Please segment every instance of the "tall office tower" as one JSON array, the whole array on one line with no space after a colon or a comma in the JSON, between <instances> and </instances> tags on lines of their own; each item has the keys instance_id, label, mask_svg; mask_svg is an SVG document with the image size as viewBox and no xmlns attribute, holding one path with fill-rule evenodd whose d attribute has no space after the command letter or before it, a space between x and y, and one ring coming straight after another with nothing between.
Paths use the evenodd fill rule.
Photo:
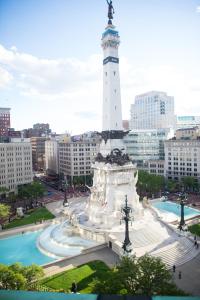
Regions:
<instances>
[{"instance_id":1,"label":"tall office tower","mask_svg":"<svg viewBox=\"0 0 200 300\"><path fill-rule=\"evenodd\" d=\"M152 91L135 97L135 103L131 105L131 120L130 125L131 129L152 129L171 128L176 129L176 117L174 113L174 98L170 96L163 92L156 91Z\"/></svg>"},{"instance_id":2,"label":"tall office tower","mask_svg":"<svg viewBox=\"0 0 200 300\"><path fill-rule=\"evenodd\" d=\"M11 126L10 121L10 108L1 108L0 106L0 136L8 136L8 130Z\"/></svg>"}]
</instances>

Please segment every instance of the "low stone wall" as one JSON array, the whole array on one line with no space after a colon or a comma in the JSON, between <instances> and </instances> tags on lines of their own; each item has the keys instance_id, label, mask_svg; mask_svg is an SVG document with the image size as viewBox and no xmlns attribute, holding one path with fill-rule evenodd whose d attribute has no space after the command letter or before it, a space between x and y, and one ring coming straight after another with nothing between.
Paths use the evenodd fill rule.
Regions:
<instances>
[{"instance_id":1,"label":"low stone wall","mask_svg":"<svg viewBox=\"0 0 200 300\"><path fill-rule=\"evenodd\" d=\"M105 243L106 241L106 233L104 233L95 229L89 228L80 224L79 224L77 228L79 233L82 237L87 239L91 239L99 243Z\"/></svg>"},{"instance_id":2,"label":"low stone wall","mask_svg":"<svg viewBox=\"0 0 200 300\"><path fill-rule=\"evenodd\" d=\"M32 224L16 227L9 229L5 229L1 231L0 232L0 238L7 237L18 234L22 234L31 231L37 231L41 229L45 228L51 225L51 224L58 223L63 221L63 218L56 218L49 220L41 222L43 223L37 224Z\"/></svg>"},{"instance_id":3,"label":"low stone wall","mask_svg":"<svg viewBox=\"0 0 200 300\"><path fill-rule=\"evenodd\" d=\"M112 244L112 248L113 252L114 252L120 257L124 256L123 255L122 243L116 239L116 237L111 234L108 237L108 244L110 243Z\"/></svg>"},{"instance_id":4,"label":"low stone wall","mask_svg":"<svg viewBox=\"0 0 200 300\"><path fill-rule=\"evenodd\" d=\"M93 253L93 252L107 247L107 243L101 243L103 244L96 245L83 250L81 254L71 256L57 260L44 265L42 265L42 266L44 270L49 268L50 267L56 266L55 267L60 265L60 263L66 263L66 265L69 260L69 263L71 259L78 258L84 255L91 253Z\"/></svg>"}]
</instances>

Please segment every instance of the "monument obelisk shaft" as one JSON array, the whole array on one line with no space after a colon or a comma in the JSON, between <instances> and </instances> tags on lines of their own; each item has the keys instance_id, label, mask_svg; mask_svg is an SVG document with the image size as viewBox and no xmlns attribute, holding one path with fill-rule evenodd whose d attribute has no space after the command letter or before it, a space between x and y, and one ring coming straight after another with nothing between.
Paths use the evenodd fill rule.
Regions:
<instances>
[{"instance_id":1,"label":"monument obelisk shaft","mask_svg":"<svg viewBox=\"0 0 200 300\"><path fill-rule=\"evenodd\" d=\"M100 151L104 156L110 153L113 149L117 148L121 150L124 146L122 140L123 136L122 119L121 98L120 87L119 64L118 49L120 42L118 31L115 30L115 27L112 23L113 16L114 10L112 5L112 1L108 2L107 0L108 4L108 24L102 36L102 41L101 45L103 49L103 53L104 57L103 62L103 106L102 135L103 141L100 148Z\"/></svg>"}]
</instances>

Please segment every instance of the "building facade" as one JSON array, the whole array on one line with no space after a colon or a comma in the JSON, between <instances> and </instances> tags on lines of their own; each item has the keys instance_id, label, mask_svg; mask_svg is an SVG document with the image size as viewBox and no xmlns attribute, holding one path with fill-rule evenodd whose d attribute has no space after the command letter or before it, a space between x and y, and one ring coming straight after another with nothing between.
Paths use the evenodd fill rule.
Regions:
<instances>
[{"instance_id":1,"label":"building facade","mask_svg":"<svg viewBox=\"0 0 200 300\"><path fill-rule=\"evenodd\" d=\"M49 174L58 174L59 172L59 162L58 141L59 143L58 139L53 139L45 141L45 165L46 173Z\"/></svg>"},{"instance_id":2,"label":"building facade","mask_svg":"<svg viewBox=\"0 0 200 300\"><path fill-rule=\"evenodd\" d=\"M152 174L157 175L165 176L165 160L149 160L148 163L148 173Z\"/></svg>"},{"instance_id":3,"label":"building facade","mask_svg":"<svg viewBox=\"0 0 200 300\"><path fill-rule=\"evenodd\" d=\"M0 106L0 136L4 137L8 136L8 130L11 126L10 121L10 108L1 108Z\"/></svg>"},{"instance_id":4,"label":"building facade","mask_svg":"<svg viewBox=\"0 0 200 300\"><path fill-rule=\"evenodd\" d=\"M94 141L88 140L81 141L71 142L73 141L67 142L59 142L59 174L64 174L62 175L66 176L71 179L71 183L72 182L74 177L79 176L83 176L92 175L91 164L93 162L95 157L99 151L99 141L95 139L92 140Z\"/></svg>"},{"instance_id":5,"label":"building facade","mask_svg":"<svg viewBox=\"0 0 200 300\"><path fill-rule=\"evenodd\" d=\"M122 122L123 130L128 131L130 127L129 124L129 120L122 120Z\"/></svg>"},{"instance_id":6,"label":"building facade","mask_svg":"<svg viewBox=\"0 0 200 300\"><path fill-rule=\"evenodd\" d=\"M26 184L32 182L33 178L32 169L32 153L31 146L30 142L26 141L22 141L19 139L13 139L13 141L9 143L0 143L0 187L6 187L10 191L16 192L19 185Z\"/></svg>"},{"instance_id":7,"label":"building facade","mask_svg":"<svg viewBox=\"0 0 200 300\"><path fill-rule=\"evenodd\" d=\"M165 142L165 174L168 179L180 180L184 177L191 176L195 178L199 181L200 179L200 131L198 126L191 128L180 129L176 131L176 137L172 139Z\"/></svg>"},{"instance_id":8,"label":"building facade","mask_svg":"<svg viewBox=\"0 0 200 300\"><path fill-rule=\"evenodd\" d=\"M44 124L46 123L38 123L33 125L33 128L24 129L23 132L23 134L25 138L38 137L46 137L50 135L51 134L51 130L48 123Z\"/></svg>"},{"instance_id":9,"label":"building facade","mask_svg":"<svg viewBox=\"0 0 200 300\"><path fill-rule=\"evenodd\" d=\"M149 171L148 161L153 160L164 160L165 155L164 150L164 141L169 138L173 136L173 130L167 129L155 129L149 130L133 130L128 133L124 138L124 142L126 146L126 150L133 162L137 163L137 167Z\"/></svg>"},{"instance_id":10,"label":"building facade","mask_svg":"<svg viewBox=\"0 0 200 300\"><path fill-rule=\"evenodd\" d=\"M200 116L177 116L177 129L186 128L192 128L190 127L200 126Z\"/></svg>"},{"instance_id":11,"label":"building facade","mask_svg":"<svg viewBox=\"0 0 200 300\"><path fill-rule=\"evenodd\" d=\"M133 129L154 129L169 128L176 129L176 117L174 113L174 98L170 96L163 92L154 91L143 94L139 95L135 97L135 103L131 105L131 116L130 127L133 131Z\"/></svg>"},{"instance_id":12,"label":"building facade","mask_svg":"<svg viewBox=\"0 0 200 300\"><path fill-rule=\"evenodd\" d=\"M177 140L181 139L184 140L193 139L197 139L200 135L200 127L196 126L197 127L184 128L176 130L175 136Z\"/></svg>"},{"instance_id":13,"label":"building facade","mask_svg":"<svg viewBox=\"0 0 200 300\"><path fill-rule=\"evenodd\" d=\"M32 153L33 169L36 171L40 171L45 169L45 141L49 139L45 137L31 137L30 139L32 147Z\"/></svg>"}]
</instances>

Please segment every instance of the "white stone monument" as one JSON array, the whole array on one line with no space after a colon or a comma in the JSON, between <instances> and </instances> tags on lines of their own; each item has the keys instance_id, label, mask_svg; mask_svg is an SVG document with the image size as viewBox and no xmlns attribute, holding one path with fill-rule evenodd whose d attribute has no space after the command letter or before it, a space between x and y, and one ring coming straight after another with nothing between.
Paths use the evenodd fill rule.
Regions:
<instances>
[{"instance_id":1,"label":"white stone monument","mask_svg":"<svg viewBox=\"0 0 200 300\"><path fill-rule=\"evenodd\" d=\"M127 195L128 203L132 207L134 217L137 218L141 215L142 208L139 202L139 197L136 191L136 186L138 175L136 167L130 160L127 154L125 154L125 146L122 139L125 134L122 129L122 121L121 104L120 87L119 66L118 49L120 42L118 32L112 24L112 15L110 15L109 21L102 36L102 46L104 54L103 65L103 121L102 142L100 146L100 152L97 156L96 160L92 167L94 171L93 185L91 189L91 195L86 210L90 221L102 228L110 228L119 223L121 215L121 207L124 205L125 195Z\"/></svg>"}]
</instances>

